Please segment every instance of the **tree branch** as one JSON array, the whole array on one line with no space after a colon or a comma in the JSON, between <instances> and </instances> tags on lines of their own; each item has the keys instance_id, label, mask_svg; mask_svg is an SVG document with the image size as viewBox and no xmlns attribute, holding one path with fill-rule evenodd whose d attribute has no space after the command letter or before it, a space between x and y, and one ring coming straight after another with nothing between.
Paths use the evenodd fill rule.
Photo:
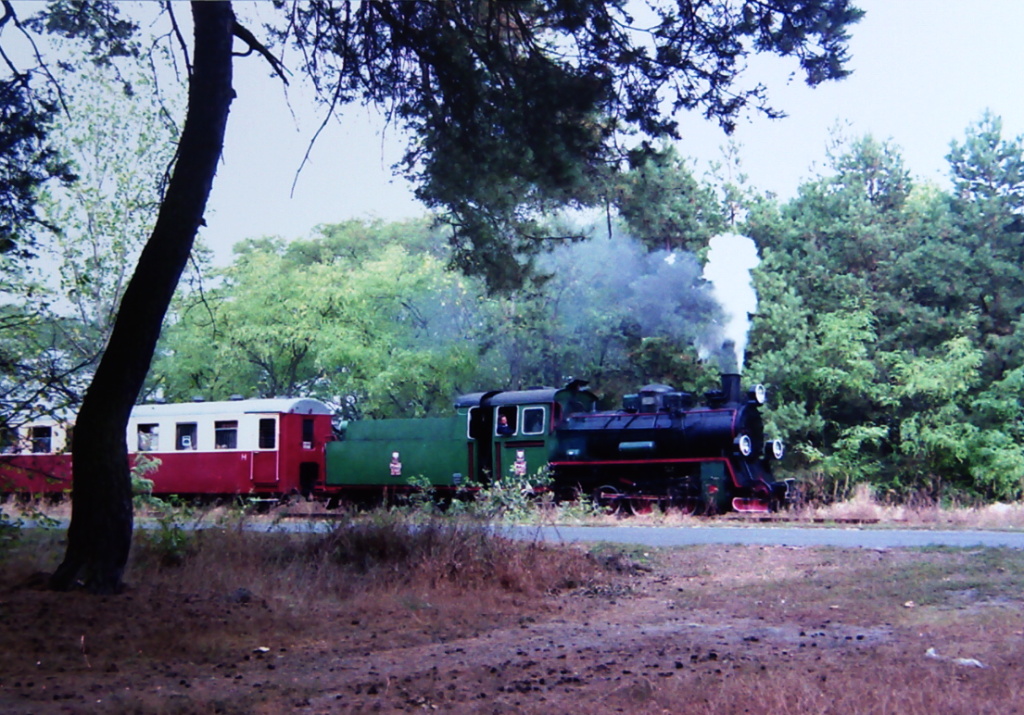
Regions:
<instances>
[{"instance_id":1,"label":"tree branch","mask_svg":"<svg viewBox=\"0 0 1024 715\"><path fill-rule=\"evenodd\" d=\"M185 63L187 76L191 79L192 73L192 66L189 58L188 45L183 36L173 10L173 3L168 0L164 5L172 24L173 32L177 40L182 51Z\"/></svg>"},{"instance_id":2,"label":"tree branch","mask_svg":"<svg viewBox=\"0 0 1024 715\"><path fill-rule=\"evenodd\" d=\"M236 20L232 28L232 33L235 37L240 39L248 45L249 49L243 53L232 53L236 56L248 56L255 50L263 56L273 68L277 75L281 78L285 85L289 84L287 77L285 75L285 69L281 61L276 58L248 29L243 26Z\"/></svg>"},{"instance_id":3,"label":"tree branch","mask_svg":"<svg viewBox=\"0 0 1024 715\"><path fill-rule=\"evenodd\" d=\"M65 114L70 115L61 86L50 70L48 65L44 60L35 41L30 33L23 27L16 14L10 0L2 0L2 5L4 9L4 15L0 20L0 28L9 21L13 21L14 25L24 36L31 46L33 54L41 70L55 90L58 100ZM14 75L20 75L15 66L5 53L1 54ZM22 75L22 79L27 89L27 75Z\"/></svg>"}]
</instances>

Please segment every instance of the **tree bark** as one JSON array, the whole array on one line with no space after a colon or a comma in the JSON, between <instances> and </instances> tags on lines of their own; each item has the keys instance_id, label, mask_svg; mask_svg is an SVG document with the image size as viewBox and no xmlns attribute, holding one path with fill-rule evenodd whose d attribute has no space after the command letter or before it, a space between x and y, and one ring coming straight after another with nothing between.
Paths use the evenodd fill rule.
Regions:
<instances>
[{"instance_id":1,"label":"tree bark","mask_svg":"<svg viewBox=\"0 0 1024 715\"><path fill-rule=\"evenodd\" d=\"M189 81L188 108L179 145L179 153L155 225L123 297L111 337L79 412L73 437L73 481L72 514L64 560L50 579L52 589L69 590L81 576L89 590L98 594L120 591L131 545L133 525L132 496L125 435L130 414L149 368L164 318L187 260L203 216L222 148L227 119L232 98L232 39L234 16L230 2L193 2L194 36L194 66Z\"/></svg>"}]
</instances>

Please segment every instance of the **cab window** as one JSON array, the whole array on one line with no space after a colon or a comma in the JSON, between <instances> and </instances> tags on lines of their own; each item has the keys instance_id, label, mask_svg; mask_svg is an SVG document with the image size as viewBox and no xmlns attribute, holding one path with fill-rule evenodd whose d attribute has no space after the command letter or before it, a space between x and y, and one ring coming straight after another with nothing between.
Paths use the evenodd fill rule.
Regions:
<instances>
[{"instance_id":1,"label":"cab window","mask_svg":"<svg viewBox=\"0 0 1024 715\"><path fill-rule=\"evenodd\" d=\"M473 407L468 410L467 421L467 434L469 438L473 440L484 439L489 439L489 435L486 426L486 412L477 407Z\"/></svg>"},{"instance_id":2,"label":"cab window","mask_svg":"<svg viewBox=\"0 0 1024 715\"><path fill-rule=\"evenodd\" d=\"M499 436L506 436L516 434L517 420L517 406L504 406L498 408L497 419L495 425L495 433Z\"/></svg>"},{"instance_id":3,"label":"cab window","mask_svg":"<svg viewBox=\"0 0 1024 715\"><path fill-rule=\"evenodd\" d=\"M522 426L522 433L528 435L544 434L546 430L545 427L545 415L546 411L544 407L529 407L523 409Z\"/></svg>"}]
</instances>

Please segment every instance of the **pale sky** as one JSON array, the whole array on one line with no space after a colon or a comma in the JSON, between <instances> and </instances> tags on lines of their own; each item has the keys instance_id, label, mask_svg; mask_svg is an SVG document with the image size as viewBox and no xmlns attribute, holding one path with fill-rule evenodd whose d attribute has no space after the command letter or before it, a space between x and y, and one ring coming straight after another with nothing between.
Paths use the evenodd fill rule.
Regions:
<instances>
[{"instance_id":1,"label":"pale sky","mask_svg":"<svg viewBox=\"0 0 1024 715\"><path fill-rule=\"evenodd\" d=\"M787 81L790 72L799 70L794 61L753 61L747 81L767 84L774 105L790 115L783 120L741 119L732 138L740 144L744 168L755 188L790 198L800 183L821 169L831 129L839 123L852 138L869 133L902 147L908 167L916 177L947 185L946 156L951 141L961 138L987 107L1003 118L1005 137L1024 135L1024 87L1019 76L1024 64L1024 0L859 0L867 15L851 32L852 78L809 90L797 76ZM289 90L297 117L291 116L279 81L271 78L264 62L254 56L236 62L236 99L229 122L224 158L215 183L203 238L215 251L217 264L230 261L230 246L243 238L273 235L291 239L307 236L316 225L358 218L400 219L425 213L402 178L392 176L390 166L400 158L401 145L392 134L382 139L368 110L355 106L346 108L344 124L332 123L320 139L290 198L291 186L307 146L320 121L295 89ZM695 157L698 176L703 173L709 160L717 160L727 137L715 126L695 115L683 118L685 137L679 148L683 155ZM249 11L244 3L236 3L239 14Z\"/></svg>"}]
</instances>

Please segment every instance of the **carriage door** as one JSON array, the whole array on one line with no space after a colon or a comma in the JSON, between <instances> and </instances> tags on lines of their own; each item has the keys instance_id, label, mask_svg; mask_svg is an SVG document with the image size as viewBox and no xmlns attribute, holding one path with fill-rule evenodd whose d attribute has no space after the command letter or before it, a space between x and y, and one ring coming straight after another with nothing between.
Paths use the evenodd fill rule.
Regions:
<instances>
[{"instance_id":1,"label":"carriage door","mask_svg":"<svg viewBox=\"0 0 1024 715\"><path fill-rule=\"evenodd\" d=\"M257 447L252 456L252 477L254 485L260 487L276 487L279 479L278 450L278 421L276 417L261 417L258 422L258 438Z\"/></svg>"}]
</instances>

